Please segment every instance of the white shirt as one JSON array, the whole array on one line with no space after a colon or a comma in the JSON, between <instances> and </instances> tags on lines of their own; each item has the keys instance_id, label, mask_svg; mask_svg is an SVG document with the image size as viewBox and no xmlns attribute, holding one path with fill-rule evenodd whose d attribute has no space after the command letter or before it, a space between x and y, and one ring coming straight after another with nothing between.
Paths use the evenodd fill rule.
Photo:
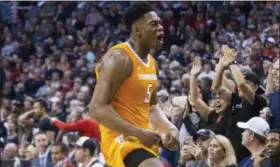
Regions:
<instances>
[{"instance_id":1,"label":"white shirt","mask_svg":"<svg viewBox=\"0 0 280 167\"><path fill-rule=\"evenodd\" d=\"M50 150L50 147L48 147L44 154L39 154L39 158L38 156L40 163L41 166L39 167L46 167L47 162L48 154ZM43 160L42 162L42 158L44 158Z\"/></svg>"}]
</instances>

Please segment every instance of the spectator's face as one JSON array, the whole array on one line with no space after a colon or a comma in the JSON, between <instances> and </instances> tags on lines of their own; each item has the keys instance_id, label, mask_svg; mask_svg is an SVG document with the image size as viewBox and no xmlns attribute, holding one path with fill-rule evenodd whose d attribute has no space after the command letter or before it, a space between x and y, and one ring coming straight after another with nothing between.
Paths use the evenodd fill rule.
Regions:
<instances>
[{"instance_id":1,"label":"spectator's face","mask_svg":"<svg viewBox=\"0 0 280 167\"><path fill-rule=\"evenodd\" d=\"M9 120L7 129L10 131L15 131L16 129L16 124L14 122L10 121Z\"/></svg>"},{"instance_id":2,"label":"spectator's face","mask_svg":"<svg viewBox=\"0 0 280 167\"><path fill-rule=\"evenodd\" d=\"M68 62L67 56L65 55L63 55L60 60L62 62L60 63L64 63Z\"/></svg>"},{"instance_id":3,"label":"spectator's face","mask_svg":"<svg viewBox=\"0 0 280 167\"><path fill-rule=\"evenodd\" d=\"M80 78L76 78L74 81L74 87L80 89L80 88L82 84L82 82Z\"/></svg>"},{"instance_id":4,"label":"spectator's face","mask_svg":"<svg viewBox=\"0 0 280 167\"><path fill-rule=\"evenodd\" d=\"M24 91L24 87L23 83L19 83L18 85L17 83L16 91L19 93Z\"/></svg>"},{"instance_id":5,"label":"spectator's face","mask_svg":"<svg viewBox=\"0 0 280 167\"><path fill-rule=\"evenodd\" d=\"M40 47L37 47L36 51L37 55L39 55L43 54L43 49L40 45Z\"/></svg>"},{"instance_id":6,"label":"spectator's face","mask_svg":"<svg viewBox=\"0 0 280 167\"><path fill-rule=\"evenodd\" d=\"M247 146L252 138L253 136L252 137L252 132L246 129L245 129L243 133L242 134L242 145Z\"/></svg>"},{"instance_id":7,"label":"spectator's face","mask_svg":"<svg viewBox=\"0 0 280 167\"><path fill-rule=\"evenodd\" d=\"M77 100L82 101L86 100L85 99L85 96L83 92L79 92L77 95Z\"/></svg>"},{"instance_id":8,"label":"spectator's face","mask_svg":"<svg viewBox=\"0 0 280 167\"><path fill-rule=\"evenodd\" d=\"M171 101L172 106L170 107L172 107L171 110L171 119L173 123L176 123L178 120L179 116L181 116L184 112L186 105L185 101L184 103L181 101L177 101L181 99L177 99L176 101L176 98L172 98Z\"/></svg>"},{"instance_id":9,"label":"spectator's face","mask_svg":"<svg viewBox=\"0 0 280 167\"><path fill-rule=\"evenodd\" d=\"M80 147L79 146L76 150L75 155L75 161L80 162L78 163L83 163L86 156L84 149Z\"/></svg>"},{"instance_id":10,"label":"spectator's face","mask_svg":"<svg viewBox=\"0 0 280 167\"><path fill-rule=\"evenodd\" d=\"M252 65L252 61L250 57L247 57L245 60L244 65L251 66Z\"/></svg>"},{"instance_id":11,"label":"spectator's face","mask_svg":"<svg viewBox=\"0 0 280 167\"><path fill-rule=\"evenodd\" d=\"M36 135L35 138L35 145L38 150L42 149L46 149L48 145L48 140L46 135L44 134L38 134L40 135Z\"/></svg>"},{"instance_id":12,"label":"spectator's face","mask_svg":"<svg viewBox=\"0 0 280 167\"><path fill-rule=\"evenodd\" d=\"M57 72L53 72L52 75L52 80L55 81L59 80L59 74Z\"/></svg>"},{"instance_id":13,"label":"spectator's face","mask_svg":"<svg viewBox=\"0 0 280 167\"><path fill-rule=\"evenodd\" d=\"M7 45L11 44L12 41L10 37L7 37L5 40L5 44Z\"/></svg>"},{"instance_id":14,"label":"spectator's face","mask_svg":"<svg viewBox=\"0 0 280 167\"><path fill-rule=\"evenodd\" d=\"M55 103L52 103L52 111L55 113L60 111L60 107L59 104Z\"/></svg>"},{"instance_id":15,"label":"spectator's face","mask_svg":"<svg viewBox=\"0 0 280 167\"><path fill-rule=\"evenodd\" d=\"M39 102L35 102L37 103L34 103L33 108L35 111L36 116L39 117L43 114L43 111L42 110Z\"/></svg>"},{"instance_id":16,"label":"spectator's face","mask_svg":"<svg viewBox=\"0 0 280 167\"><path fill-rule=\"evenodd\" d=\"M52 154L52 160L56 163L64 159L66 156L65 154L61 152L61 148L58 146L52 146L51 150Z\"/></svg>"},{"instance_id":17,"label":"spectator's face","mask_svg":"<svg viewBox=\"0 0 280 167\"><path fill-rule=\"evenodd\" d=\"M275 44L268 41L266 42L265 43L266 48L270 48L269 49L273 48Z\"/></svg>"},{"instance_id":18,"label":"spectator's face","mask_svg":"<svg viewBox=\"0 0 280 167\"><path fill-rule=\"evenodd\" d=\"M67 79L71 79L72 73L70 70L68 70L64 72L64 78Z\"/></svg>"},{"instance_id":19,"label":"spectator's face","mask_svg":"<svg viewBox=\"0 0 280 167\"><path fill-rule=\"evenodd\" d=\"M215 105L214 103L214 108L217 114L221 114L224 113L228 106L228 104L225 99L221 97L218 95L217 95L214 101Z\"/></svg>"},{"instance_id":20,"label":"spectator's face","mask_svg":"<svg viewBox=\"0 0 280 167\"><path fill-rule=\"evenodd\" d=\"M175 28L172 24L169 28L169 32L170 34L174 34L175 32Z\"/></svg>"},{"instance_id":21,"label":"spectator's face","mask_svg":"<svg viewBox=\"0 0 280 167\"><path fill-rule=\"evenodd\" d=\"M169 72L169 67L167 63L164 63L162 66L162 70L165 72Z\"/></svg>"},{"instance_id":22,"label":"spectator's face","mask_svg":"<svg viewBox=\"0 0 280 167\"><path fill-rule=\"evenodd\" d=\"M269 155L269 156L274 157L279 157L280 153L280 135L277 133L269 133L266 138L266 145L267 151Z\"/></svg>"},{"instance_id":23,"label":"spectator's face","mask_svg":"<svg viewBox=\"0 0 280 167\"><path fill-rule=\"evenodd\" d=\"M169 9L166 13L166 17L167 19L171 19L173 17L174 13L170 10Z\"/></svg>"},{"instance_id":24,"label":"spectator's face","mask_svg":"<svg viewBox=\"0 0 280 167\"><path fill-rule=\"evenodd\" d=\"M269 107L267 107L263 108L260 112L260 117L261 117L267 121L269 121L271 116L271 112Z\"/></svg>"},{"instance_id":25,"label":"spectator's face","mask_svg":"<svg viewBox=\"0 0 280 167\"><path fill-rule=\"evenodd\" d=\"M198 139L197 143L200 148L201 148L203 152L207 151L208 148L211 141L211 138L203 136L200 136Z\"/></svg>"},{"instance_id":26,"label":"spectator's face","mask_svg":"<svg viewBox=\"0 0 280 167\"><path fill-rule=\"evenodd\" d=\"M79 120L79 116L78 113L72 112L71 112L70 116L71 114L70 121L70 122L74 123L78 121Z\"/></svg>"},{"instance_id":27,"label":"spectator's face","mask_svg":"<svg viewBox=\"0 0 280 167\"><path fill-rule=\"evenodd\" d=\"M8 99L3 99L3 104L2 102L3 108L10 108L11 101Z\"/></svg>"},{"instance_id":28,"label":"spectator's face","mask_svg":"<svg viewBox=\"0 0 280 167\"><path fill-rule=\"evenodd\" d=\"M221 161L225 155L225 153L223 147L216 139L212 139L208 148L208 155L210 160L213 161L218 162L216 161Z\"/></svg>"},{"instance_id":29,"label":"spectator's face","mask_svg":"<svg viewBox=\"0 0 280 167\"><path fill-rule=\"evenodd\" d=\"M10 114L7 118L7 122L16 122L16 116L14 114Z\"/></svg>"},{"instance_id":30,"label":"spectator's face","mask_svg":"<svg viewBox=\"0 0 280 167\"><path fill-rule=\"evenodd\" d=\"M205 64L204 66L204 70L208 72L211 70L211 65L209 64Z\"/></svg>"},{"instance_id":31,"label":"spectator's face","mask_svg":"<svg viewBox=\"0 0 280 167\"><path fill-rule=\"evenodd\" d=\"M6 160L10 160L14 158L16 156L17 152L16 146L8 144L7 144L4 149L3 153L3 157L5 157L2 159Z\"/></svg>"},{"instance_id":32,"label":"spectator's face","mask_svg":"<svg viewBox=\"0 0 280 167\"><path fill-rule=\"evenodd\" d=\"M29 101L24 101L24 110L27 111L31 110L32 108L32 103Z\"/></svg>"}]
</instances>

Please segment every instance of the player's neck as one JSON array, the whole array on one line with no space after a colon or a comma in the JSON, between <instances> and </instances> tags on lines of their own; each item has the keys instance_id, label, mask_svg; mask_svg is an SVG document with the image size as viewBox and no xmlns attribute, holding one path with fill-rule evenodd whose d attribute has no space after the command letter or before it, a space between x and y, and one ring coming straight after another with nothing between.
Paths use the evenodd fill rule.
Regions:
<instances>
[{"instance_id":1,"label":"player's neck","mask_svg":"<svg viewBox=\"0 0 280 167\"><path fill-rule=\"evenodd\" d=\"M137 43L134 39L130 38L129 37L129 41L128 41L132 48L140 58L145 60L146 59L148 54L150 50L146 47L142 45L138 42Z\"/></svg>"}]
</instances>

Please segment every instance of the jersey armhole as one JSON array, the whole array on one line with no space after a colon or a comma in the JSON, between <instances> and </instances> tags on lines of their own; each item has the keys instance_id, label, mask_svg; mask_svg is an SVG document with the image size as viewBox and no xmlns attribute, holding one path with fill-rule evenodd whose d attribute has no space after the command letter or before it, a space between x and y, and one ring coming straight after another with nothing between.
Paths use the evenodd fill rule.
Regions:
<instances>
[{"instance_id":1,"label":"jersey armhole","mask_svg":"<svg viewBox=\"0 0 280 167\"><path fill-rule=\"evenodd\" d=\"M132 58L130 57L125 49L121 47L113 47L115 48L111 48L108 52L113 51L111 50L118 49L123 50L123 52L127 55L125 56L129 57L129 59L131 62L132 68L132 72L128 75L127 79L128 78L133 74L134 68L134 64ZM98 61L96 65L95 70L96 77L99 76L99 71L98 67L99 65L102 61L105 55L101 57L99 61Z\"/></svg>"}]
</instances>

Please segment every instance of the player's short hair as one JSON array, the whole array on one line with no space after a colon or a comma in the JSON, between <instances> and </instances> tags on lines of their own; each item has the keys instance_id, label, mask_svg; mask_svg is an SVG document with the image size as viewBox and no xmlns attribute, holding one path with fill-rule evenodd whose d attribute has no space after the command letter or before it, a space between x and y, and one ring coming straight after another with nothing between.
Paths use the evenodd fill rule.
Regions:
<instances>
[{"instance_id":1,"label":"player's short hair","mask_svg":"<svg viewBox=\"0 0 280 167\"><path fill-rule=\"evenodd\" d=\"M124 12L123 17L123 21L128 31L129 29L130 33L132 28L131 28L133 23L142 17L147 13L155 10L150 3L146 2L137 2L131 6Z\"/></svg>"}]
</instances>

